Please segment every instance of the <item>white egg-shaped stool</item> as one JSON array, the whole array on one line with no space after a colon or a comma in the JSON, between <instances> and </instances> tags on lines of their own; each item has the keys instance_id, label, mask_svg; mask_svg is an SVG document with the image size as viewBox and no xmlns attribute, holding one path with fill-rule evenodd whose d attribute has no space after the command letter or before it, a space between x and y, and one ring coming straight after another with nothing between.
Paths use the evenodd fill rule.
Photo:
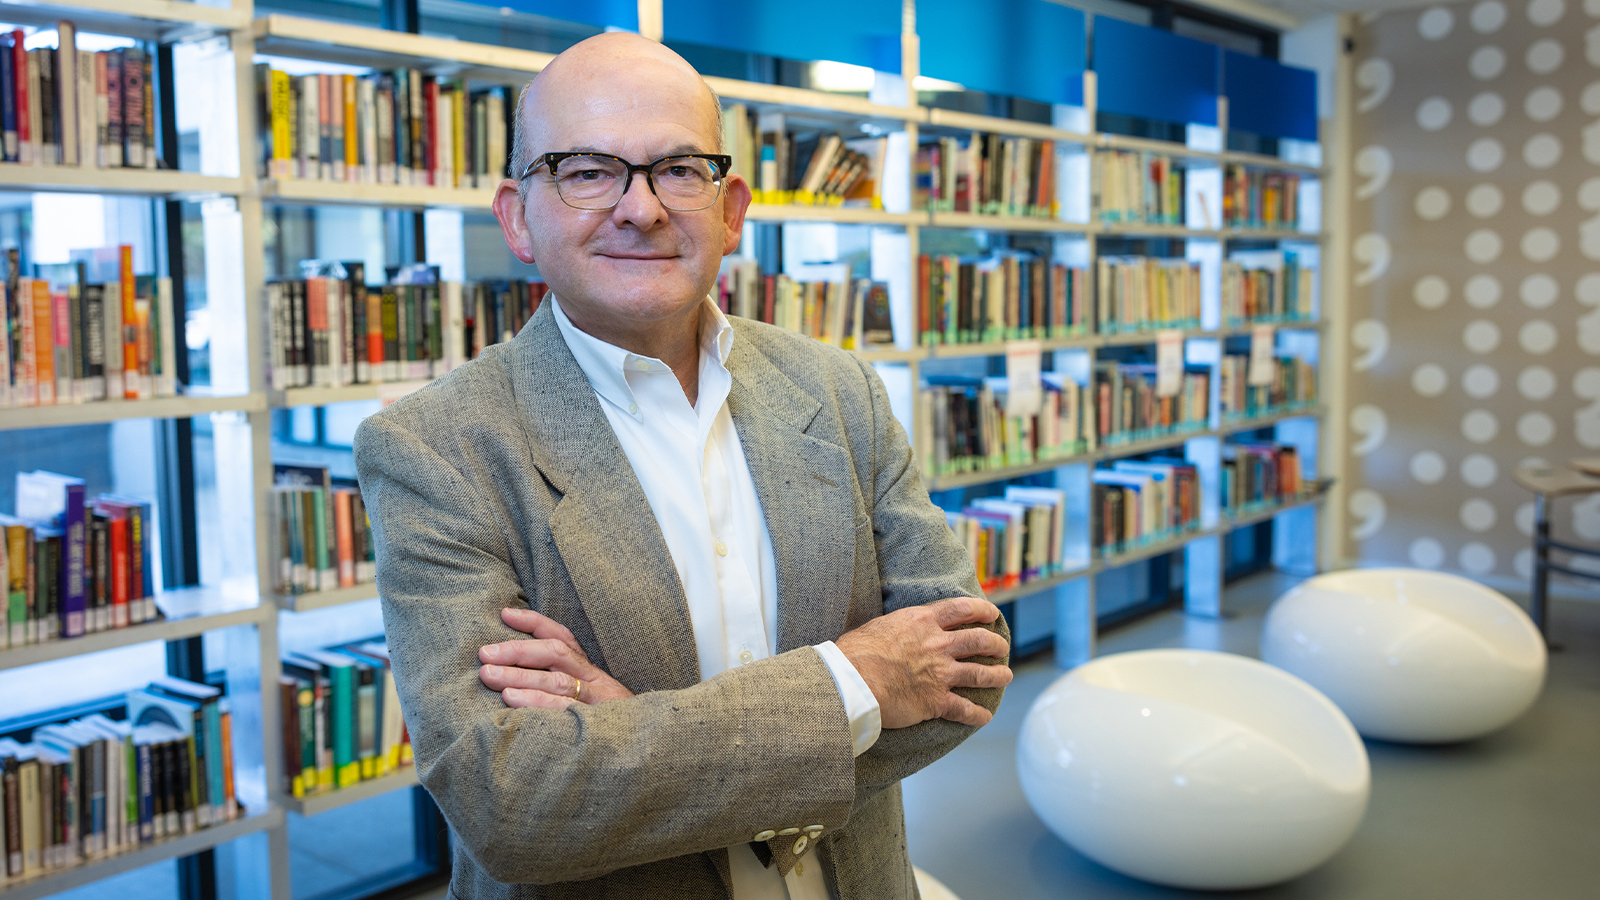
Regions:
<instances>
[{"instance_id":1,"label":"white egg-shaped stool","mask_svg":"<svg viewBox=\"0 0 1600 900\"><path fill-rule=\"evenodd\" d=\"M1343 570L1310 578L1277 600L1266 615L1261 642L1262 659L1311 683L1335 702L1363 735L1384 740L1421 743L1453 742L1481 736L1509 724L1529 708L1542 688L1548 661L1544 642L1528 615L1506 596L1469 579L1447 573L1401 568Z\"/></svg>"},{"instance_id":2,"label":"white egg-shaped stool","mask_svg":"<svg viewBox=\"0 0 1600 900\"><path fill-rule=\"evenodd\" d=\"M1132 877L1172 886L1206 889L1246 889L1289 880L1325 862L1347 842L1363 817L1370 789L1370 771L1364 744L1345 716L1325 697L1296 677L1246 656L1198 650L1150 650L1100 657L1062 676L1034 701L1019 735L1018 767L1021 784L1032 808L1057 836L1094 861Z\"/></svg>"}]
</instances>

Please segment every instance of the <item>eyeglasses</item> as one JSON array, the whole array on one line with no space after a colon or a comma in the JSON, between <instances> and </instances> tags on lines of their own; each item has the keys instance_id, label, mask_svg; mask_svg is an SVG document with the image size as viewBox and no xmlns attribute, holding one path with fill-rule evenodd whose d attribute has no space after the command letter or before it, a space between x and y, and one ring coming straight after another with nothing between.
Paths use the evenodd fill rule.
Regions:
<instances>
[{"instance_id":1,"label":"eyeglasses","mask_svg":"<svg viewBox=\"0 0 1600 900\"><path fill-rule=\"evenodd\" d=\"M528 179L540 166L547 166L552 174L559 197L571 207L583 210L606 210L615 207L630 187L635 173L643 173L652 192L666 209L677 211L694 211L710 207L719 197L723 179L731 167L731 156L718 154L691 154L668 156L643 165L635 165L616 156L578 152L549 152L535 159L523 172L519 180Z\"/></svg>"}]
</instances>

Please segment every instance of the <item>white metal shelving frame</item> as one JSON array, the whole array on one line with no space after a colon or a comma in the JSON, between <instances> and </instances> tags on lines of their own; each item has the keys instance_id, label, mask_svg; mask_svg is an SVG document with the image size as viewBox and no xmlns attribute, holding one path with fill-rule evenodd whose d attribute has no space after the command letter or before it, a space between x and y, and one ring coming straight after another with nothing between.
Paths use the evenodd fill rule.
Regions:
<instances>
[{"instance_id":1,"label":"white metal shelving frame","mask_svg":"<svg viewBox=\"0 0 1600 900\"><path fill-rule=\"evenodd\" d=\"M120 34L143 40L180 40L227 33L235 65L239 176L217 177L184 172L0 165L0 191L70 191L183 198L234 197L241 215L245 315L250 392L239 396L200 396L0 410L0 431L234 411L250 422L257 578L252 584L163 592L163 619L125 629L0 652L0 671L151 641L181 639L236 626L253 626L259 639L262 739L259 755L270 803L231 823L41 876L0 883L0 900L31 900L155 862L215 848L250 834L266 833L271 900L290 899L287 811L307 816L418 784L414 768L340 790L297 799L281 791L282 749L279 733L277 617L373 599L375 584L295 597L270 593L268 503L272 489L270 418L273 408L375 399L399 389L395 384L273 391L264 387L267 337L255 312L264 285L263 212L265 204L351 204L403 208L488 209L494 191L269 179L258 177L253 63L257 54L381 68L402 67L511 85L525 81L553 59L553 55L276 14L256 18L251 0L219 6L169 0L0 0L0 20L40 26L71 18L81 30ZM1107 148L1151 151L1204 165L1233 163L1330 179L1332 171L1254 154L1204 152L1176 144L1112 134L1081 133L1039 124L918 106L910 90L902 107L798 88L707 78L720 97L762 108L787 108L839 120L880 122L905 130L914 149L920 129L977 131L1079 144L1086 152ZM1101 236L1170 237L1217 241L1256 239L1324 242L1325 234L1228 228L1212 230L920 211L896 213L850 207L752 206L751 221L860 224L904 229L914 260L922 228L1070 235L1088 240L1091 257ZM1182 549L1193 563L1215 553L1218 539L1229 532L1298 509L1325 506L1329 478L1316 491L1291 503L1231 519L1220 515L1210 527L1112 556L1082 559L1074 569L992 594L1001 604L1054 590L1058 660L1069 665L1090 657L1094 649L1093 574ZM1325 417L1321 408L1216 425L1201 432L1101 448L1095 452L1018 467L929 479L930 489L945 490L1182 445L1195 438L1214 439L1294 418ZM1004 354L1004 343L868 349L860 355L871 362L908 365L916 385L918 367L927 360ZM1347 245L1335 193L1329 232L1334 252L1323 255L1323 318L1337 326L1341 305L1332 301L1343 284L1338 249ZM1087 336L1042 341L1045 350L1095 350L1155 341L1153 333ZM918 73L914 0L905 0L902 79L910 86ZM641 32L660 38L661 0L640 0ZM1200 614L1219 614L1220 561L1216 562L1215 592L1200 591L1189 609ZM1185 339L1248 335L1249 328L1185 332ZM1088 121L1094 122L1095 75L1084 75ZM1339 350L1323 354L1320 380L1325 390ZM1282 329L1324 329L1320 322L1280 323ZM1332 158L1347 159L1348 148L1341 145Z\"/></svg>"}]
</instances>

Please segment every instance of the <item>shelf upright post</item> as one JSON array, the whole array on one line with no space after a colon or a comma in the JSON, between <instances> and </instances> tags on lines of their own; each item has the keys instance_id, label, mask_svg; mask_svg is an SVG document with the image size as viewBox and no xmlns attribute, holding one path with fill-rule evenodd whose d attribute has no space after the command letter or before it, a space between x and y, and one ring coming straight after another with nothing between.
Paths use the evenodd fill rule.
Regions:
<instances>
[{"instance_id":1,"label":"shelf upright post","mask_svg":"<svg viewBox=\"0 0 1600 900\"><path fill-rule=\"evenodd\" d=\"M257 159L258 151L254 65L254 31L247 25L231 32L230 39L235 66L236 98L240 177L244 187L238 197L244 251L241 261L249 376L252 390L266 390L266 320L260 308L264 283L262 178ZM267 798L272 802L283 770L281 731L282 719L277 688L280 671L275 609L272 605L272 585L270 560L272 459L271 455L271 408L249 413L254 510L257 587L262 613L258 628L260 658L259 673L262 753ZM270 900L291 900L289 848L286 819L267 831ZM254 10L252 0L233 0L234 9Z\"/></svg>"},{"instance_id":2,"label":"shelf upright post","mask_svg":"<svg viewBox=\"0 0 1600 900\"><path fill-rule=\"evenodd\" d=\"M1322 256L1322 298L1320 316L1325 325L1319 345L1318 387L1326 410L1319 436L1318 475L1323 478L1340 473L1348 456L1345 424L1348 414L1347 379L1348 353L1345 341L1349 290L1352 148L1353 103L1351 51L1355 22L1354 14L1341 14L1337 25L1340 44L1336 65L1335 112L1331 136L1324 131L1323 138L1330 138L1332 167L1325 167L1327 178L1323 192L1328 252ZM1343 567L1351 559L1346 522L1347 479L1335 477L1322 510L1318 571Z\"/></svg>"},{"instance_id":3,"label":"shelf upright post","mask_svg":"<svg viewBox=\"0 0 1600 900\"><path fill-rule=\"evenodd\" d=\"M659 42L663 40L664 30L663 0L637 0L637 13L639 34L643 36Z\"/></svg>"},{"instance_id":4,"label":"shelf upright post","mask_svg":"<svg viewBox=\"0 0 1600 900\"><path fill-rule=\"evenodd\" d=\"M915 83L920 67L920 42L916 30L916 0L902 0L902 76L906 93L905 102L907 107L915 110L917 102ZM920 252L918 225L909 223L904 226L907 240L907 261L911 267L910 279L912 300L910 321L907 329L911 336L911 348L915 350L920 339L916 326L918 310L917 258ZM907 362L911 395L911 434L907 437L913 442L923 431L921 404L916 401L920 387L920 366L918 357L913 354ZM914 162L919 140L918 123L913 119L905 123L908 151L912 157L909 175L914 180ZM925 454L930 449L913 445L914 464L921 468Z\"/></svg>"}]
</instances>

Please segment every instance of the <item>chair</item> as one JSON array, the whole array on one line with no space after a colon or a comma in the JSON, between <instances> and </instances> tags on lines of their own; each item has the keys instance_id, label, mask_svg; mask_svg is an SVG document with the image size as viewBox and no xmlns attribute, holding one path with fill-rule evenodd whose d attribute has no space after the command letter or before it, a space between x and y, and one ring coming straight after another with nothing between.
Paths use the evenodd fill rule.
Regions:
<instances>
[{"instance_id":1,"label":"chair","mask_svg":"<svg viewBox=\"0 0 1600 900\"><path fill-rule=\"evenodd\" d=\"M1267 613L1261 640L1262 659L1303 679L1330 697L1364 736L1402 742L1435 743L1471 739L1501 728L1525 712L1540 692L1546 668L1545 644L1529 617L1506 596L1462 576L1425 570L1388 568L1344 570L1310 578L1278 599Z\"/></svg>"},{"instance_id":2,"label":"chair","mask_svg":"<svg viewBox=\"0 0 1600 900\"><path fill-rule=\"evenodd\" d=\"M1057 836L1094 861L1135 878L1184 888L1245 889L1286 881L1322 864L1347 842L1363 816L1370 787L1369 761L1358 734L1334 704L1299 679L1256 660L1232 654L1192 650L1148 650L1098 658L1063 675L1035 701L1024 722L1018 745L1018 774L1031 807Z\"/></svg>"},{"instance_id":3,"label":"chair","mask_svg":"<svg viewBox=\"0 0 1600 900\"><path fill-rule=\"evenodd\" d=\"M1576 496L1600 491L1600 458L1589 457L1571 460L1569 469L1557 469L1544 465L1523 465L1514 472L1513 479L1521 486L1535 494L1535 517L1533 543L1534 565L1530 594L1530 613L1540 633L1548 641L1547 604L1549 572L1554 571L1573 577L1589 580L1600 580L1600 573L1574 569L1569 565L1552 562L1550 555L1553 549L1578 558L1600 557L1600 550L1582 547L1553 540L1550 536L1549 513L1554 501L1564 496Z\"/></svg>"}]
</instances>

